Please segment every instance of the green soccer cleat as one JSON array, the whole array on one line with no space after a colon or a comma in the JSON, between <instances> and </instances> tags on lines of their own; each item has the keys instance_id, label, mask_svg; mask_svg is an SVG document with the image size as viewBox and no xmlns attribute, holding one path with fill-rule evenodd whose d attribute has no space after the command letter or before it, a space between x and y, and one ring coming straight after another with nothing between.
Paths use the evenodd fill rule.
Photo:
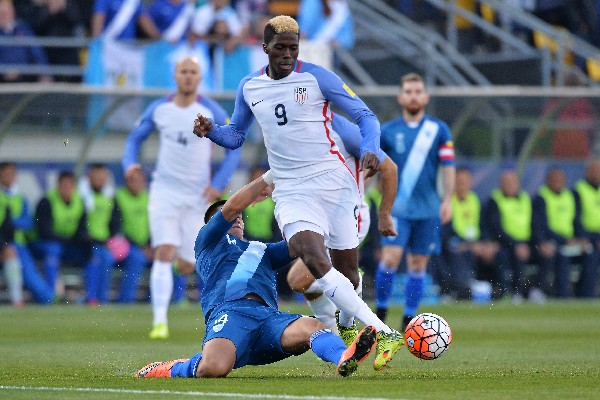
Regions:
<instances>
[{"instance_id":1,"label":"green soccer cleat","mask_svg":"<svg viewBox=\"0 0 600 400\"><path fill-rule=\"evenodd\" d=\"M392 332L388 333L381 331L377 333L377 342L376 355L373 366L376 371L379 371L385 367L392 359L395 354L400 348L404 344L404 340L402 334L392 329Z\"/></svg>"},{"instance_id":2,"label":"green soccer cleat","mask_svg":"<svg viewBox=\"0 0 600 400\"><path fill-rule=\"evenodd\" d=\"M345 327L339 324L339 316L340 312L339 309L336 313L336 324L338 329L339 335L342 339L346 346L346 347L350 347L359 333L356 322L356 319L351 327Z\"/></svg>"},{"instance_id":3,"label":"green soccer cleat","mask_svg":"<svg viewBox=\"0 0 600 400\"><path fill-rule=\"evenodd\" d=\"M359 364L363 362L372 352L376 346L377 334L376 329L372 326L366 326L356 337L349 347L344 351L338 364L337 371L341 376L346 377L350 375L356 371Z\"/></svg>"},{"instance_id":4,"label":"green soccer cleat","mask_svg":"<svg viewBox=\"0 0 600 400\"><path fill-rule=\"evenodd\" d=\"M152 339L168 339L169 337L169 329L167 325L165 324L155 324L149 334L149 338Z\"/></svg>"}]
</instances>

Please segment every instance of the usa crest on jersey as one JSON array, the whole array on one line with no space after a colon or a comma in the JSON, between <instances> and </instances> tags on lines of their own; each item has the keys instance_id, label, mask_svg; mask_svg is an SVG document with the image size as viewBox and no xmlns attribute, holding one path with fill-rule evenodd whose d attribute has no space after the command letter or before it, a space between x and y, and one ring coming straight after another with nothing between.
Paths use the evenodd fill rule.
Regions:
<instances>
[{"instance_id":1,"label":"usa crest on jersey","mask_svg":"<svg viewBox=\"0 0 600 400\"><path fill-rule=\"evenodd\" d=\"M294 92L294 98L296 102L302 105L307 99L308 95L307 94L307 88L305 87L295 87Z\"/></svg>"}]
</instances>

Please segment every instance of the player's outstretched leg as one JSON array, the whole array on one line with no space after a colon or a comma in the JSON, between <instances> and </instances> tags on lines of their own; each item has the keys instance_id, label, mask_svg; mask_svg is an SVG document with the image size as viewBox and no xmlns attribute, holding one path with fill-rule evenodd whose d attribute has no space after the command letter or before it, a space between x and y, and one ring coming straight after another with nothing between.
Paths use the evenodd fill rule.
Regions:
<instances>
[{"instance_id":1,"label":"player's outstretched leg","mask_svg":"<svg viewBox=\"0 0 600 400\"><path fill-rule=\"evenodd\" d=\"M362 331L358 333L354 340L343 353L338 364L337 371L341 376L346 377L350 375L356 371L359 364L363 362L372 352L376 346L377 338L377 330L372 326L366 326Z\"/></svg>"},{"instance_id":2,"label":"player's outstretched leg","mask_svg":"<svg viewBox=\"0 0 600 400\"><path fill-rule=\"evenodd\" d=\"M376 357L373 364L374 369L378 371L384 368L392 359L395 354L405 342L401 333L394 330L388 333L381 331L377 333L377 346Z\"/></svg>"},{"instance_id":3,"label":"player's outstretched leg","mask_svg":"<svg viewBox=\"0 0 600 400\"><path fill-rule=\"evenodd\" d=\"M188 359L178 359L170 361L162 362L154 362L147 365L143 368L138 371L135 375L136 377L145 378L171 378L171 370L176 363L188 361Z\"/></svg>"}]
</instances>

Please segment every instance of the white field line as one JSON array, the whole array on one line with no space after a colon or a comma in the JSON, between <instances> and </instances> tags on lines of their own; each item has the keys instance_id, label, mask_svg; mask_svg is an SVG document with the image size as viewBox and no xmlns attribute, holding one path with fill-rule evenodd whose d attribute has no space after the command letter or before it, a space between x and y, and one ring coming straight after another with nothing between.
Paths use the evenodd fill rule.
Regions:
<instances>
[{"instance_id":1,"label":"white field line","mask_svg":"<svg viewBox=\"0 0 600 400\"><path fill-rule=\"evenodd\" d=\"M208 392L188 391L150 390L121 389L105 388L79 388L57 387L12 386L0 386L0 390L46 391L67 392L86 392L109 393L138 394L155 394L181 396L183 395L192 396L206 396L250 399L271 399L294 400L389 400L392 398L376 398L354 397L324 396L312 396L265 394L237 393ZM394 398L397 400L407 400L403 399Z\"/></svg>"}]
</instances>

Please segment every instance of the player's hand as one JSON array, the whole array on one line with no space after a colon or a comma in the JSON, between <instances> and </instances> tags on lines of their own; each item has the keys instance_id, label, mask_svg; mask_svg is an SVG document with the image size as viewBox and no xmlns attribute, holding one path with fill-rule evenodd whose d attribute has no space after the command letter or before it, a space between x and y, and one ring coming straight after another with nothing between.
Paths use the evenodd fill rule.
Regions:
<instances>
[{"instance_id":1,"label":"player's hand","mask_svg":"<svg viewBox=\"0 0 600 400\"><path fill-rule=\"evenodd\" d=\"M383 236L398 236L398 234L394 228L393 218L389 213L379 214L378 223L378 228Z\"/></svg>"},{"instance_id":2,"label":"player's hand","mask_svg":"<svg viewBox=\"0 0 600 400\"><path fill-rule=\"evenodd\" d=\"M197 136L201 138L205 137L212 128L213 125L211 121L202 115L198 113L197 117L194 122L194 126L193 133Z\"/></svg>"},{"instance_id":3,"label":"player's hand","mask_svg":"<svg viewBox=\"0 0 600 400\"><path fill-rule=\"evenodd\" d=\"M141 164L137 163L130 165L125 171L125 177L126 179L130 179L131 177L137 173L142 173L142 169Z\"/></svg>"},{"instance_id":4,"label":"player's hand","mask_svg":"<svg viewBox=\"0 0 600 400\"><path fill-rule=\"evenodd\" d=\"M440 209L440 216L441 224L444 225L450 222L452 218L452 208L451 201L449 200L443 200Z\"/></svg>"},{"instance_id":5,"label":"player's hand","mask_svg":"<svg viewBox=\"0 0 600 400\"><path fill-rule=\"evenodd\" d=\"M360 171L364 171L364 178L367 179L375 175L379 170L380 166L380 162L375 153L370 152L366 152L361 159Z\"/></svg>"},{"instance_id":6,"label":"player's hand","mask_svg":"<svg viewBox=\"0 0 600 400\"><path fill-rule=\"evenodd\" d=\"M207 199L208 203L212 203L220 198L221 194L221 191L220 191L215 188L211 186L210 186L205 189L204 193L204 197Z\"/></svg>"}]
</instances>

